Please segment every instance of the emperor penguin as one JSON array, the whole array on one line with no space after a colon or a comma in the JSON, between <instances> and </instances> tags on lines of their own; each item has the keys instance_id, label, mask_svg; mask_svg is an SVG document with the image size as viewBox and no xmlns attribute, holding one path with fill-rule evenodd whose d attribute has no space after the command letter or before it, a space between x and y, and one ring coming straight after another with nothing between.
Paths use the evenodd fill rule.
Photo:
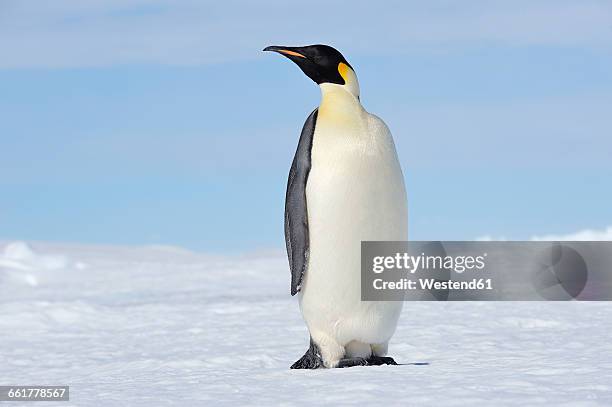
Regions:
<instances>
[{"instance_id":1,"label":"emperor penguin","mask_svg":"<svg viewBox=\"0 0 612 407\"><path fill-rule=\"evenodd\" d=\"M268 46L263 51L274 51L290 59L310 78L319 85L322 95L320 105L306 119L289 173L285 206L285 238L291 274L291 295L298 294L300 308L310 334L310 347L302 357L292 365L291 369L307 369L396 364L392 357L386 357L389 341L394 333L403 304L399 301L361 301L361 282L360 259L361 241L399 241L407 239L407 202L404 180L392 136L386 124L378 117L367 112L361 104L359 83L354 69L338 50L326 45L311 45L302 47Z\"/></svg>"}]
</instances>

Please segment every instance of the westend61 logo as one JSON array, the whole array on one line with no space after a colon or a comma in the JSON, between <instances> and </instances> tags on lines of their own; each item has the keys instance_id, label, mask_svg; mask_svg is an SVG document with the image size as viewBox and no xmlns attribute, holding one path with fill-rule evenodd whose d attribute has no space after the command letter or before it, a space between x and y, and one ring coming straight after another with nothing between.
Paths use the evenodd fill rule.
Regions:
<instances>
[{"instance_id":1,"label":"westend61 logo","mask_svg":"<svg viewBox=\"0 0 612 407\"><path fill-rule=\"evenodd\" d=\"M435 300L612 300L612 242L461 242L420 241L416 242L362 242L361 259L361 275L362 301Z\"/></svg>"}]
</instances>

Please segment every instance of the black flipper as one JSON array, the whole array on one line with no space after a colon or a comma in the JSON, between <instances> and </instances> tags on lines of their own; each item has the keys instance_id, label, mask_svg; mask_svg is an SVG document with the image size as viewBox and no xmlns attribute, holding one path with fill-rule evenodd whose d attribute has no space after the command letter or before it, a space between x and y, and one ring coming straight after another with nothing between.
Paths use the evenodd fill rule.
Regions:
<instances>
[{"instance_id":1,"label":"black flipper","mask_svg":"<svg viewBox=\"0 0 612 407\"><path fill-rule=\"evenodd\" d=\"M316 369L324 367L323 362L318 346L313 342L311 337L309 348L303 356L290 367L290 369Z\"/></svg>"},{"instance_id":2,"label":"black flipper","mask_svg":"<svg viewBox=\"0 0 612 407\"><path fill-rule=\"evenodd\" d=\"M315 109L308 117L303 127L298 145L289 174L286 194L285 211L285 239L291 273L291 296L299 292L303 277L306 272L309 248L309 239L308 218L306 196L306 185L311 166L311 152L318 109Z\"/></svg>"}]
</instances>

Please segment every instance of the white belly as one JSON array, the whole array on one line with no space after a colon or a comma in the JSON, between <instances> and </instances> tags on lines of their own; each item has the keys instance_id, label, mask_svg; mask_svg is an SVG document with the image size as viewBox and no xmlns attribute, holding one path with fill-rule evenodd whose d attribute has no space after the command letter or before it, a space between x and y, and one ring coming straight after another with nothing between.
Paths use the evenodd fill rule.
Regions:
<instances>
[{"instance_id":1,"label":"white belly","mask_svg":"<svg viewBox=\"0 0 612 407\"><path fill-rule=\"evenodd\" d=\"M348 121L346 117L338 119L320 110L313 141L311 170L308 179L306 191L310 239L309 263L300 294L300 306L310 332L320 332L334 339L343 346L354 340L370 344L387 342L394 332L403 302L362 302L360 290L360 243L366 240L407 240L407 210L404 180L390 133L380 119L360 109L357 121L354 114Z\"/></svg>"}]
</instances>

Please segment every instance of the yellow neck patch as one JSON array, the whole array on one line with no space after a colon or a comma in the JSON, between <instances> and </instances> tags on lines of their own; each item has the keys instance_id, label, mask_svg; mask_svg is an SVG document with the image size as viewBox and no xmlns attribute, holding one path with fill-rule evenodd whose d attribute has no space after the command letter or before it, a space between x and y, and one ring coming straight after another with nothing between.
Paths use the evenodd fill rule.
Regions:
<instances>
[{"instance_id":1,"label":"yellow neck patch","mask_svg":"<svg viewBox=\"0 0 612 407\"><path fill-rule=\"evenodd\" d=\"M351 69L349 66L342 62L338 64L338 71L341 76L344 79L345 83L345 84L349 82L349 72Z\"/></svg>"}]
</instances>

